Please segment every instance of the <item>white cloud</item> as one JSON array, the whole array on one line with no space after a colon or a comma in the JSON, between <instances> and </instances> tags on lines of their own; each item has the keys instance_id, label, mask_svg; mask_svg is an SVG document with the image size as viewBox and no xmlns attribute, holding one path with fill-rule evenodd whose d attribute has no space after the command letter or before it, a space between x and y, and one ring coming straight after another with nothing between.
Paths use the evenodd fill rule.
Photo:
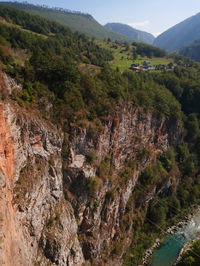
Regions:
<instances>
[{"instance_id":1,"label":"white cloud","mask_svg":"<svg viewBox=\"0 0 200 266\"><path fill-rule=\"evenodd\" d=\"M146 21L136 22L130 23L127 25L134 27L143 27L150 24L150 21L148 20L144 20Z\"/></svg>"}]
</instances>

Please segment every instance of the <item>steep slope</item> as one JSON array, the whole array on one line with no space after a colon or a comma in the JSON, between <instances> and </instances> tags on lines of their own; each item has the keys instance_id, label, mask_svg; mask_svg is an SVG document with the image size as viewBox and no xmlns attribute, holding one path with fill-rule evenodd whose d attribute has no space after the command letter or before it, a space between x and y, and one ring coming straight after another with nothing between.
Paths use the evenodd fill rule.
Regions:
<instances>
[{"instance_id":1,"label":"steep slope","mask_svg":"<svg viewBox=\"0 0 200 266\"><path fill-rule=\"evenodd\" d=\"M3 5L5 5L20 9L31 13L57 22L63 25L68 27L74 32L78 31L80 33L86 34L87 36L96 38L97 39L102 40L110 38L110 39L115 40L121 41L132 42L133 38L120 34L118 34L105 28L101 25L90 15L77 12L66 11L61 9L53 9L45 7L32 5L27 3L11 2L0 2Z\"/></svg>"},{"instance_id":2,"label":"steep slope","mask_svg":"<svg viewBox=\"0 0 200 266\"><path fill-rule=\"evenodd\" d=\"M47 265L55 263L58 265L81 265L84 260L82 252L77 236L77 227L71 205L64 200L62 181L62 162L61 158L62 140L62 135L53 127L46 124L45 122L33 117L13 103L0 103L0 118L1 126L0 131L1 139L0 152L1 156L0 163L0 175L1 181L0 186L1 196L0 200L1 222L0 226L1 244L0 263L7 266L32 265ZM18 88L16 84L11 88L7 80L14 84L16 83L1 72L1 82L0 91L5 90L9 91Z\"/></svg>"},{"instance_id":3,"label":"steep slope","mask_svg":"<svg viewBox=\"0 0 200 266\"><path fill-rule=\"evenodd\" d=\"M167 50L171 51L175 51L182 47L183 47L195 41L196 40L200 39L200 13L196 14L196 15L189 18L169 29L157 37L154 42L154 45Z\"/></svg>"},{"instance_id":4,"label":"steep slope","mask_svg":"<svg viewBox=\"0 0 200 266\"><path fill-rule=\"evenodd\" d=\"M62 132L56 129L53 125L33 116L13 102L7 103L2 102L0 112L1 126L0 133L3 137L0 148L1 154L0 166L1 172L1 195L5 196L0 198L2 218L0 230L1 236L1 263L6 266L35 265L81 265L86 260L90 260L99 265L104 261L105 265L112 265L113 259L118 266L122 264L121 256L131 243L133 222L125 226L122 222L127 213L126 206L129 199L142 171L164 151L171 145L176 145L180 137L180 127L175 123L169 120L161 118L134 107L130 104L116 106L115 111L108 117L104 119L102 131L96 140L91 139L90 133L86 127L79 131L72 129L70 140L66 141ZM7 82L14 84L13 80L2 73L2 84L0 91L7 89L8 94L11 90ZM88 151L96 151L96 164L88 160ZM123 243L120 250L113 258L113 251L119 242ZM129 173L124 172L128 166L124 163L132 160L133 169L129 167ZM159 190L165 190L165 179ZM149 150L141 156L140 150ZM68 156L60 151L69 150ZM11 89L15 90L19 86L15 85ZM10 231L10 235L5 233Z\"/></svg>"},{"instance_id":5,"label":"steep slope","mask_svg":"<svg viewBox=\"0 0 200 266\"><path fill-rule=\"evenodd\" d=\"M179 52L182 56L184 56L192 58L192 59L200 62L200 41L198 40L196 40L196 41L189 45L180 49Z\"/></svg>"},{"instance_id":6,"label":"steep slope","mask_svg":"<svg viewBox=\"0 0 200 266\"><path fill-rule=\"evenodd\" d=\"M146 250L160 234L160 227L165 230L178 216L168 203L183 209L199 202L199 190L200 134L198 117L195 113L200 113L199 99L200 65L191 61L189 66L185 67L185 62L171 71L137 73L127 69L122 75L118 70L112 70L107 62L112 59L113 54L80 34L74 34L67 28L61 25L16 9L0 6L0 35L0 104L0 209L1 213L0 226L0 264L8 266L35 265L50 266L57 265L80 266L84 263L90 265L139 265ZM183 134L192 142L183 144ZM97 71L86 72L89 66ZM185 113L184 117L181 108Z\"/></svg>"},{"instance_id":7,"label":"steep slope","mask_svg":"<svg viewBox=\"0 0 200 266\"><path fill-rule=\"evenodd\" d=\"M178 125L166 120L161 120L155 116L133 107L130 103L116 108L115 112L105 119L104 130L95 143L91 141L86 130L83 129L78 135L74 134L71 145L71 160L70 164L64 171L64 181L65 187L69 190L68 199L76 211L75 212L78 221L80 233L80 240L82 244L84 256L85 258L100 262L103 255L105 265L113 265L114 257L116 265L121 265L122 261L121 257L126 251L131 242L132 237L133 221L130 217L130 223L122 223L127 213L126 206L132 195L132 201L136 200L132 194L132 192L139 181L139 177L142 171L164 151L171 145L176 145L180 137L180 129ZM96 151L96 163L87 164L87 152L92 149ZM165 190L165 180L161 186L161 190ZM140 151L147 151L140 158ZM116 251L118 245L120 245L120 250ZM79 186L86 189L79 190ZM96 164L100 165L97 168Z\"/></svg>"},{"instance_id":8,"label":"steep slope","mask_svg":"<svg viewBox=\"0 0 200 266\"><path fill-rule=\"evenodd\" d=\"M134 39L148 44L153 44L155 38L152 34L142 31L135 29L128 25L119 23L107 23L104 27L108 29L113 31L114 32L129 36L130 37Z\"/></svg>"}]
</instances>

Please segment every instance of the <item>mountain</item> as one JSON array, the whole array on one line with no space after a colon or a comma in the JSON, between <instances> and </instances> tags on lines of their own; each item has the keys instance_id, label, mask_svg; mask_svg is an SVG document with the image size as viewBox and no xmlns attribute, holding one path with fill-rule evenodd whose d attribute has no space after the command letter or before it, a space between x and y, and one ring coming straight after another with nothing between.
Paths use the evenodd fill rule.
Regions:
<instances>
[{"instance_id":1,"label":"mountain","mask_svg":"<svg viewBox=\"0 0 200 266\"><path fill-rule=\"evenodd\" d=\"M45 6L38 6L34 5L24 2L25 3L13 2L0 2L2 6L3 5L9 6L23 10L27 12L41 16L50 20L52 20L62 24L62 25L67 26L74 32L77 31L95 39L102 40L110 38L111 40L115 40L123 42L127 42L131 43L133 40L133 38L120 34L118 34L112 31L107 29L100 24L90 15L79 12L67 10L59 8L49 8Z\"/></svg>"},{"instance_id":2,"label":"mountain","mask_svg":"<svg viewBox=\"0 0 200 266\"><path fill-rule=\"evenodd\" d=\"M183 21L164 32L155 39L154 44L154 45L167 50L170 51L175 51L195 41L196 40L200 39L200 13L197 14Z\"/></svg>"},{"instance_id":3,"label":"mountain","mask_svg":"<svg viewBox=\"0 0 200 266\"><path fill-rule=\"evenodd\" d=\"M192 58L192 59L200 62L200 40L197 40L195 41L191 44L180 49L179 52L180 55Z\"/></svg>"},{"instance_id":4,"label":"mountain","mask_svg":"<svg viewBox=\"0 0 200 266\"><path fill-rule=\"evenodd\" d=\"M142 31L135 29L128 25L120 23L107 23L104 27L107 29L112 31L118 33L129 36L130 37L136 40L149 44L153 44L155 38L152 34Z\"/></svg>"}]
</instances>

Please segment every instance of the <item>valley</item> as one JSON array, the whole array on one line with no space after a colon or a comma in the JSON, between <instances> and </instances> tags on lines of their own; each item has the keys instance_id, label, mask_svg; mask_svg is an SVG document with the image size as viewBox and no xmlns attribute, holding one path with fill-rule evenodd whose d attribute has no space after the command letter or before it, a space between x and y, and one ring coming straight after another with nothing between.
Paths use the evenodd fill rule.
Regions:
<instances>
[{"instance_id":1,"label":"valley","mask_svg":"<svg viewBox=\"0 0 200 266\"><path fill-rule=\"evenodd\" d=\"M66 266L100 266L104 265L137 266L142 264L146 251L154 245L159 238L163 239L169 227L173 227L185 219L191 211L191 208L200 204L200 82L200 63L177 53L170 53L158 47L106 31L106 35L101 35L95 27L96 38L86 33L82 24L89 29L88 20L102 29L91 15L67 10L36 6L25 3L5 2L0 4L0 186L1 193L0 202L0 264L8 266L48 266L53 265ZM176 246L171 235L166 237L163 246L154 252L152 266L160 264L170 266L174 263L183 245ZM199 216L195 214L187 225L176 232L182 238L182 233L196 232L192 239L198 236L192 222L197 220L195 228L199 226ZM172 247L168 254L166 240ZM78 32L70 23L80 27ZM183 242L191 241L190 236ZM187 254L182 257L187 260ZM50 20L45 18L44 12Z\"/></svg>"}]
</instances>

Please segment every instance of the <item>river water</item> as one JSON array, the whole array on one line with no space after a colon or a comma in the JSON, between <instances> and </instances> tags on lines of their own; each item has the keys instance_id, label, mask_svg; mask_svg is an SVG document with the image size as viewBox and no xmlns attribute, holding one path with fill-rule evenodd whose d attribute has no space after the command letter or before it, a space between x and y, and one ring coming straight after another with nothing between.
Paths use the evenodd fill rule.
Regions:
<instances>
[{"instance_id":1,"label":"river water","mask_svg":"<svg viewBox=\"0 0 200 266\"><path fill-rule=\"evenodd\" d=\"M186 243L190 242L195 239L200 237L200 212L198 209L198 212L192 217L190 221L175 233L173 234L167 235L164 240L160 247L154 251L150 265L153 266L172 266L176 261L179 255L181 250Z\"/></svg>"}]
</instances>

